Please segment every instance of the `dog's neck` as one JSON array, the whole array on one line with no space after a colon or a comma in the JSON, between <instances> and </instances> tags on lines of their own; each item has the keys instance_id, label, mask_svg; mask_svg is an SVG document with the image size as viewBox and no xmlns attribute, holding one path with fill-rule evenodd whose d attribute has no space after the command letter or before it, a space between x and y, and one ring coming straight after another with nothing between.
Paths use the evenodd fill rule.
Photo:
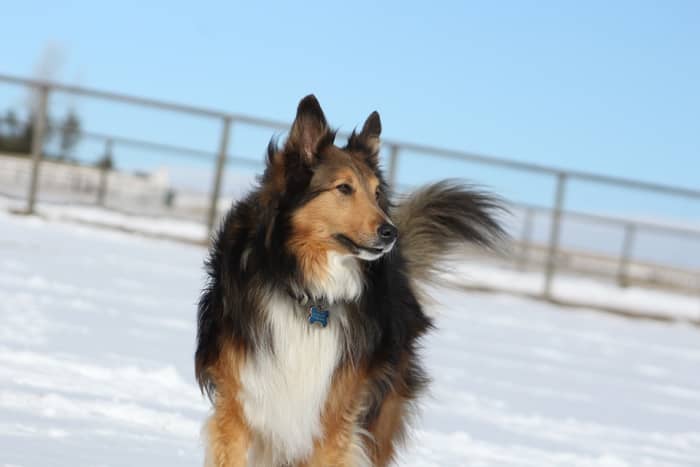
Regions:
<instances>
[{"instance_id":1,"label":"dog's neck","mask_svg":"<svg viewBox=\"0 0 700 467\"><path fill-rule=\"evenodd\" d=\"M331 305L328 300L324 298L320 299L311 297L305 293L299 294L294 292L292 288L288 288L287 292L290 298L301 308L307 312L307 321L311 324L319 324L322 328L327 326Z\"/></svg>"},{"instance_id":2,"label":"dog's neck","mask_svg":"<svg viewBox=\"0 0 700 467\"><path fill-rule=\"evenodd\" d=\"M326 274L321 278L316 278L313 282L301 284L291 284L288 288L289 295L298 303L304 307L315 306L319 309L327 310L334 305L356 302L362 294L365 285L363 272L359 260L352 256L339 254L335 252L328 252Z\"/></svg>"}]
</instances>

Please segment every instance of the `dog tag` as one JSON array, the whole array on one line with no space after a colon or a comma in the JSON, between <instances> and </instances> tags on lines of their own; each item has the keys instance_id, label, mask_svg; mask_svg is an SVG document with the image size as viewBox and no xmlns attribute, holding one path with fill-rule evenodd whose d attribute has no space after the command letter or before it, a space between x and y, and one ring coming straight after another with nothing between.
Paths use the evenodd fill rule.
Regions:
<instances>
[{"instance_id":1,"label":"dog tag","mask_svg":"<svg viewBox=\"0 0 700 467\"><path fill-rule=\"evenodd\" d=\"M309 310L308 318L308 322L312 325L319 325L324 328L328 325L329 310L320 310L318 306L312 305Z\"/></svg>"}]
</instances>

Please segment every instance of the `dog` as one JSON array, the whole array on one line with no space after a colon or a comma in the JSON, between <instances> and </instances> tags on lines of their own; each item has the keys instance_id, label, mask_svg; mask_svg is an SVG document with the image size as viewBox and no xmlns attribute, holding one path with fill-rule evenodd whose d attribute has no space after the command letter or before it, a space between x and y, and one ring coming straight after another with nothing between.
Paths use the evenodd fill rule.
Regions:
<instances>
[{"instance_id":1,"label":"dog","mask_svg":"<svg viewBox=\"0 0 700 467\"><path fill-rule=\"evenodd\" d=\"M257 188L230 209L213 240L206 266L208 277L199 302L195 374L201 389L212 400L213 412L202 430L206 445L205 465L214 467L251 466L386 466L394 461L419 397L430 380L419 359L419 341L434 324L423 308L425 285L435 278L438 265L457 245L468 242L488 247L504 234L495 215L500 205L494 197L451 180L425 187L393 206L388 187L379 165L381 122L376 110L369 116L359 132L354 130L343 147L335 146L335 137L315 96L303 98L285 142L279 146L274 138L268 146L266 168Z\"/></svg>"}]
</instances>

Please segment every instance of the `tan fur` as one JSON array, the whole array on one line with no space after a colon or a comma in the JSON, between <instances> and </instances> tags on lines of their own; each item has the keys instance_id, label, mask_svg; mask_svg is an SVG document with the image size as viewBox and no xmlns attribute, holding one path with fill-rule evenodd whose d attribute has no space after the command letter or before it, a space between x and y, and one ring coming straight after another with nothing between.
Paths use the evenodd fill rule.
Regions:
<instances>
[{"instance_id":1,"label":"tan fur","mask_svg":"<svg viewBox=\"0 0 700 467\"><path fill-rule=\"evenodd\" d=\"M358 454L363 455L357 450L363 450L365 446L354 446L353 443L362 442L357 436L358 430L356 425L359 412L362 408L363 393L366 380L364 372L357 371L353 368L349 367L338 371L333 382L322 417L324 439L316 441L312 456L301 467L353 467L358 465Z\"/></svg>"},{"instance_id":2,"label":"tan fur","mask_svg":"<svg viewBox=\"0 0 700 467\"><path fill-rule=\"evenodd\" d=\"M247 453L250 442L251 435L245 419L242 407L237 396L240 389L239 373L245 358L243 351L229 345L222 349L218 362L210 370L217 389L216 398L214 402L214 413L209 420L205 428L207 441L209 445L207 451L207 467L245 467L247 463Z\"/></svg>"},{"instance_id":3,"label":"tan fur","mask_svg":"<svg viewBox=\"0 0 700 467\"><path fill-rule=\"evenodd\" d=\"M348 365L336 375L325 408L322 421L324 428L324 439L316 442L313 456L302 467L354 467L364 460L371 462L371 466L382 467L389 466L395 457L396 445L404 439L407 420L409 416L407 399L400 394L406 389L402 387L393 387L385 396L379 409L379 415L368 429L368 433L361 434L358 417L369 395L368 384L371 380L365 372ZM377 371L372 378L385 378L384 371ZM400 365L402 372L406 369L408 362L405 358Z\"/></svg>"},{"instance_id":4,"label":"tan fur","mask_svg":"<svg viewBox=\"0 0 700 467\"><path fill-rule=\"evenodd\" d=\"M373 438L374 442L370 453L374 466L379 467L387 466L394 459L395 451L395 443L403 438L405 429L406 407L406 400L393 390L383 401L377 420L370 426L369 431Z\"/></svg>"},{"instance_id":5,"label":"tan fur","mask_svg":"<svg viewBox=\"0 0 700 467\"><path fill-rule=\"evenodd\" d=\"M290 250L300 260L300 267L307 280L324 280L328 251L346 252L345 247L332 238L336 234L343 234L359 245L369 245L376 236L377 229L387 218L377 203L375 195L379 182L376 176L364 166L356 163L350 156L336 149L326 156L328 160L322 169L315 174L311 182L314 189L321 193L296 212L292 220L293 231L288 244ZM355 190L351 195L346 195L337 190L337 185L348 184Z\"/></svg>"},{"instance_id":6,"label":"tan fur","mask_svg":"<svg viewBox=\"0 0 700 467\"><path fill-rule=\"evenodd\" d=\"M377 420L369 428L369 436L364 436L360 430L358 418L367 397L367 373L351 366L347 366L336 373L322 416L324 438L315 441L312 456L292 467L355 467L368 459L376 467L388 466L395 455L395 442L403 437L406 401L394 390L383 401ZM242 408L237 397L240 386L238 373L244 359L243 352L228 346L222 353L220 359L211 371L217 385L217 394L213 414L205 428L208 445L207 454L207 467L243 467L247 465L247 454L253 435L246 423Z\"/></svg>"},{"instance_id":7,"label":"tan fur","mask_svg":"<svg viewBox=\"0 0 700 467\"><path fill-rule=\"evenodd\" d=\"M402 441L404 437L408 416L407 406L409 402L405 395L409 392L405 384L405 378L389 379L391 372L387 367L374 372L372 378L386 381L390 389L388 393L384 395L377 417L368 428L373 440L370 452L370 456L375 467L383 467L388 465L394 460L396 445ZM405 374L409 366L408 356L404 354L394 369Z\"/></svg>"},{"instance_id":8,"label":"tan fur","mask_svg":"<svg viewBox=\"0 0 700 467\"><path fill-rule=\"evenodd\" d=\"M399 425L400 414L397 410L398 404L391 397L385 402L378 421L373 426L373 434L380 442L376 444L362 434L357 421L367 394L367 378L365 372L349 365L337 371L322 414L323 438L315 441L312 456L292 467L357 467L371 458L376 466L384 466L393 454L392 440L394 436L392 431ZM243 352L230 346L222 351L221 358L210 371L217 385L217 394L214 406L214 413L205 427L208 446L206 467L243 467L247 465L247 453L254 435L247 426L242 408L237 397L240 388L239 371L244 360Z\"/></svg>"}]
</instances>

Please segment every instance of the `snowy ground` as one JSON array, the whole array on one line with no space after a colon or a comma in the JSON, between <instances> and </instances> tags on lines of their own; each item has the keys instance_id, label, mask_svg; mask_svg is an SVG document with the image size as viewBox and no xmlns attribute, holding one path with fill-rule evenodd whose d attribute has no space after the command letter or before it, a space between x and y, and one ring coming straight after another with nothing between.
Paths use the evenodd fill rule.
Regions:
<instances>
[{"instance_id":1,"label":"snowy ground","mask_svg":"<svg viewBox=\"0 0 700 467\"><path fill-rule=\"evenodd\" d=\"M565 303L586 305L604 310L609 309L617 310L640 317L647 317L685 321L700 324L700 296L664 290L633 286L621 288L615 283L597 278L558 273L553 280L552 297ZM540 295L544 287L544 279L542 271L517 271L507 264L499 265L493 261L489 264L482 262L463 262L451 268L452 272L447 277L461 285L479 288L508 291L517 294Z\"/></svg>"},{"instance_id":2,"label":"snowy ground","mask_svg":"<svg viewBox=\"0 0 700 467\"><path fill-rule=\"evenodd\" d=\"M142 233L153 236L171 237L194 242L203 242L208 238L207 229L204 223L191 220L180 219L170 216L159 216L134 215L90 205L38 202L36 208L41 217L51 220L62 221L68 221L115 229L119 229ZM17 199L0 196L0 210L9 211L23 211L26 207L26 202L22 199Z\"/></svg>"},{"instance_id":3,"label":"snowy ground","mask_svg":"<svg viewBox=\"0 0 700 467\"><path fill-rule=\"evenodd\" d=\"M192 371L195 305L202 276L203 248L34 218L19 218L0 212L0 466L189 466L202 464L199 427L209 408L194 385ZM442 290L435 293L441 304L431 307L438 316L438 329L425 343L425 355L434 383L426 401L409 449L402 456L400 466L698 466L700 461L700 329L687 325L630 320L584 310L561 309L541 302L505 296Z\"/></svg>"}]
</instances>

